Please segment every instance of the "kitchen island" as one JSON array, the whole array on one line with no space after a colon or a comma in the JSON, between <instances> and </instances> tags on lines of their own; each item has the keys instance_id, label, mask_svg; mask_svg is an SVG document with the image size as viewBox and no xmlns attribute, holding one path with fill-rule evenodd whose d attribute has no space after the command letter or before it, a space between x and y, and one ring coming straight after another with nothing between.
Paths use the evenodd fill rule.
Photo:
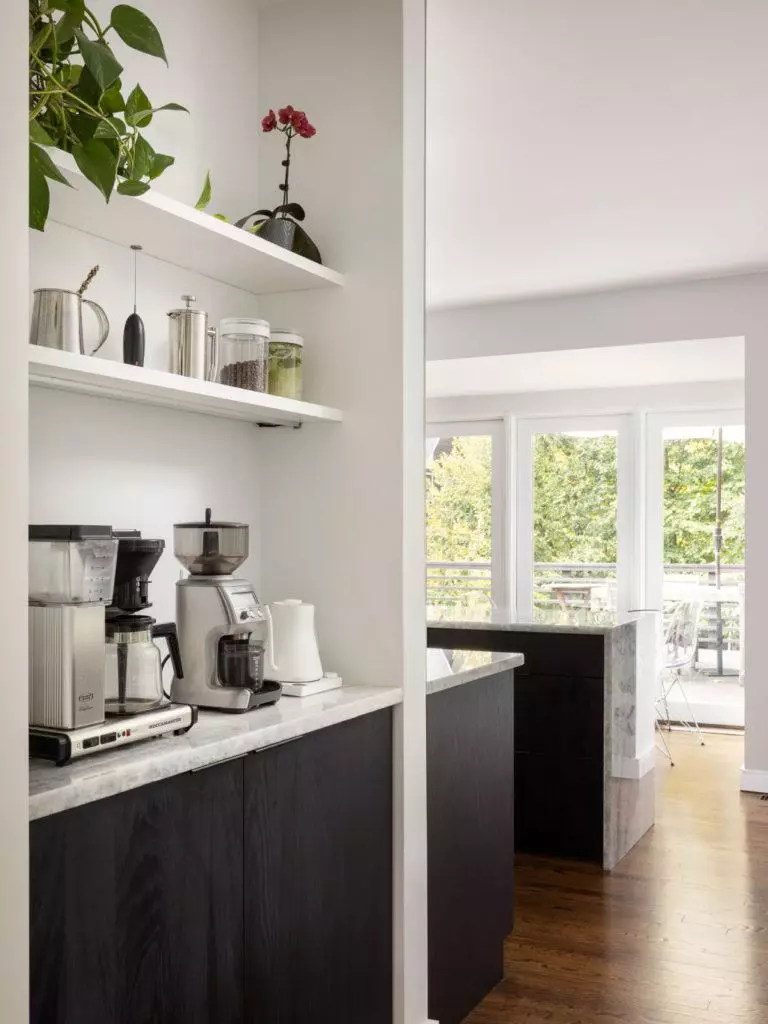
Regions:
<instances>
[{"instance_id":1,"label":"kitchen island","mask_svg":"<svg viewBox=\"0 0 768 1024\"><path fill-rule=\"evenodd\" d=\"M428 629L428 646L438 648L448 647L469 652L522 652L526 659L515 678L515 749L516 849L527 852L592 860L610 871L653 824L655 800L653 710L656 673L655 663L656 621L652 614L581 616L578 621L564 613L555 621L547 623L508 621L480 622L431 622Z\"/></svg>"}]
</instances>

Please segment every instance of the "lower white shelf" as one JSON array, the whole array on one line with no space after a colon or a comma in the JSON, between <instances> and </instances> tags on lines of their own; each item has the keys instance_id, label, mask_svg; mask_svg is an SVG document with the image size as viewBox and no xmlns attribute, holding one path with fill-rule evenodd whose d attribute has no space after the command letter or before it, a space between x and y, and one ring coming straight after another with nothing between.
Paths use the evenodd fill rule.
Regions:
<instances>
[{"instance_id":1,"label":"lower white shelf","mask_svg":"<svg viewBox=\"0 0 768 1024\"><path fill-rule=\"evenodd\" d=\"M341 410L317 404L292 400L203 381L143 367L135 367L102 358L71 353L29 344L29 380L32 385L194 412L218 417L268 425L290 425L319 422L339 422L344 418Z\"/></svg>"}]
</instances>

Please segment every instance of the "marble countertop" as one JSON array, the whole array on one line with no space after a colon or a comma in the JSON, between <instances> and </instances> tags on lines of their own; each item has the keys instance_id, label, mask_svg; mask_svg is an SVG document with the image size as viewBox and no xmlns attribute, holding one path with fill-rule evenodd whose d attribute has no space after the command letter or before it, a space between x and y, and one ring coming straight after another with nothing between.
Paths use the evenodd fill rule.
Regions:
<instances>
[{"instance_id":1,"label":"marble countertop","mask_svg":"<svg viewBox=\"0 0 768 1024\"><path fill-rule=\"evenodd\" d=\"M481 651L448 650L433 648L427 650L427 684L426 691L428 695L478 680L519 667L524 663L524 655L516 653L500 653Z\"/></svg>"},{"instance_id":2,"label":"marble countertop","mask_svg":"<svg viewBox=\"0 0 768 1024\"><path fill-rule=\"evenodd\" d=\"M303 698L284 697L273 705L240 715L230 715L201 710L198 722L186 735L153 739L109 753L82 758L62 767L37 759L30 760L29 819L34 820L192 770L198 769L302 736L310 732L401 703L403 690L398 688L345 685L340 689Z\"/></svg>"},{"instance_id":3,"label":"marble countertop","mask_svg":"<svg viewBox=\"0 0 768 1024\"><path fill-rule=\"evenodd\" d=\"M559 610L551 612L552 619L548 622L536 622L531 619L510 616L496 609L492 621L456 621L445 619L428 620L428 629L457 629L495 631L582 634L593 634L604 635L646 616L654 614L650 611L640 611L628 613L618 613L610 611L592 612L581 610L574 612Z\"/></svg>"}]
</instances>

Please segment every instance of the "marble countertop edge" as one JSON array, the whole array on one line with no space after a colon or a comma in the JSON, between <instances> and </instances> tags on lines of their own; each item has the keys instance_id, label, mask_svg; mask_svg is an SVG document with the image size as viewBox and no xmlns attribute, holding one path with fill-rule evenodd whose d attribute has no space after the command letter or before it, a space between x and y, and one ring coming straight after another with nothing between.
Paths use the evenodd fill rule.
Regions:
<instances>
[{"instance_id":1,"label":"marble countertop edge","mask_svg":"<svg viewBox=\"0 0 768 1024\"><path fill-rule=\"evenodd\" d=\"M428 679L426 688L427 696L515 669L523 665L525 660L523 654L517 653L503 653L493 655L487 664L462 670L448 675Z\"/></svg>"},{"instance_id":2,"label":"marble countertop edge","mask_svg":"<svg viewBox=\"0 0 768 1024\"><path fill-rule=\"evenodd\" d=\"M197 725L184 736L158 738L108 753L87 757L58 768L49 762L30 760L29 820L35 820L185 773L206 768L222 762L298 738L312 732L402 703L401 687L380 687L347 685L338 690L305 698L284 698L272 707L255 710L247 715L223 716L219 713L201 711Z\"/></svg>"}]
</instances>

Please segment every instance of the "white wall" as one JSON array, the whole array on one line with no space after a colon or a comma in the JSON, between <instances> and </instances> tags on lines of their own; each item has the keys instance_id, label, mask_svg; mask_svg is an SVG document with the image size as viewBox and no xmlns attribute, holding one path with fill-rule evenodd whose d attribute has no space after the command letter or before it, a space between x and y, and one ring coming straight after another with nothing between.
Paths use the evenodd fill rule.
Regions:
<instances>
[{"instance_id":1,"label":"white wall","mask_svg":"<svg viewBox=\"0 0 768 1024\"><path fill-rule=\"evenodd\" d=\"M768 274L749 275L538 300L430 312L427 321L428 358L460 358L468 355L495 354L741 336L745 338L745 391L747 458L746 528L748 573L746 603L746 722L745 767L741 786L768 792L768 694L759 639L768 616L768 599L753 581L768 575L768 534L763 527L768 517L768 408L765 398L768 388Z\"/></svg>"},{"instance_id":2,"label":"white wall","mask_svg":"<svg viewBox=\"0 0 768 1024\"><path fill-rule=\"evenodd\" d=\"M126 69L121 78L128 92L138 81L155 106L172 100L186 106L191 113L167 112L156 115L145 135L156 150L176 156L176 163L153 184L153 189L193 205L198 198L206 171L210 169L215 190L210 212L223 212L233 220L255 209L260 120L257 90L258 4L250 0L185 0L144 0L138 6L155 22L165 45L168 67L161 61L128 48L114 34L110 34L115 54ZM112 0L95 0L91 7L106 20L113 5Z\"/></svg>"},{"instance_id":3,"label":"white wall","mask_svg":"<svg viewBox=\"0 0 768 1024\"><path fill-rule=\"evenodd\" d=\"M259 464L259 429L249 424L80 395L36 387L30 390L30 520L36 522L70 522L103 523L114 527L140 529L145 537L164 538L167 546L151 578L152 615L159 621L175 621L175 584L182 570L173 555L173 522L201 520L206 506L211 506L215 518L247 522L251 528L251 555L239 572L260 590L260 495L263 484Z\"/></svg>"},{"instance_id":4,"label":"white wall","mask_svg":"<svg viewBox=\"0 0 768 1024\"><path fill-rule=\"evenodd\" d=\"M268 597L300 596L317 604L319 633L328 668L341 670L346 681L404 686L404 701L395 718L394 919L394 1020L399 1024L423 1024L427 1016L425 746L425 649L423 577L423 112L424 0L290 0L265 11L260 22L259 89L265 109L290 103L307 111L319 134L295 144L291 197L307 208L306 228L319 246L326 262L349 275L344 291L264 297L263 312L275 326L297 327L306 339L306 375L323 399L344 409L345 423L328 431L303 430L270 438L263 457L270 488L264 503L264 590ZM282 152L277 138L261 148L260 178L264 205L274 205Z\"/></svg>"},{"instance_id":5,"label":"white wall","mask_svg":"<svg viewBox=\"0 0 768 1024\"><path fill-rule=\"evenodd\" d=\"M16 3L3 10L4 57L0 65L0 90L3 96L3 150L0 166L0 305L3 311L3 353L0 380L0 489L5 551L3 562L3 586L0 595L0 648L3 654L5 700L0 722L0 829L0 1001L2 1019L9 1024L23 1024L28 1018L28 885L27 658L26 620L27 558L27 371L26 367L27 301L27 135L28 131L27 62L28 31L26 5Z\"/></svg>"}]
</instances>

